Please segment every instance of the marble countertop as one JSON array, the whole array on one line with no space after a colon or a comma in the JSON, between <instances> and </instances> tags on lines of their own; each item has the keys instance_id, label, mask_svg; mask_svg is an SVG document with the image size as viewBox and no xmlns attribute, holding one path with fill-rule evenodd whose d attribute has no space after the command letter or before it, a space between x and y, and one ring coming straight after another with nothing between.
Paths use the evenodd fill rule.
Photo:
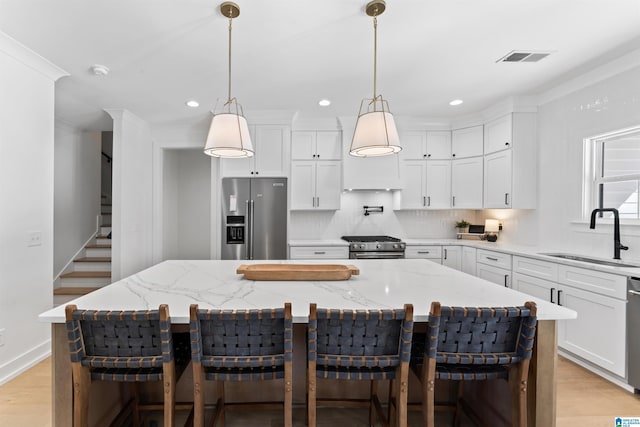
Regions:
<instances>
[{"instance_id":1,"label":"marble countertop","mask_svg":"<svg viewBox=\"0 0 640 427\"><path fill-rule=\"evenodd\" d=\"M278 307L291 301L294 322L307 323L310 303L317 303L319 307L343 309L400 308L406 303L414 304L414 321L427 322L431 301L438 300L444 305L469 306L506 306L521 305L530 299L538 303L538 319L543 320L576 319L576 312L548 302L429 261L404 259L392 260L254 261L165 261L72 301L80 308L114 310L155 309L162 303L168 304L173 323L188 323L190 304L197 303L204 308L243 309ZM236 267L242 264L270 263L301 264L352 264L360 268L360 274L345 281L249 281L236 273ZM64 305L40 314L39 320L51 323L64 323Z\"/></svg>"},{"instance_id":2,"label":"marble countertop","mask_svg":"<svg viewBox=\"0 0 640 427\"><path fill-rule=\"evenodd\" d=\"M349 243L341 239L328 239L324 240L290 240L288 243L289 246L304 247L327 246L335 246L348 247Z\"/></svg>"}]
</instances>

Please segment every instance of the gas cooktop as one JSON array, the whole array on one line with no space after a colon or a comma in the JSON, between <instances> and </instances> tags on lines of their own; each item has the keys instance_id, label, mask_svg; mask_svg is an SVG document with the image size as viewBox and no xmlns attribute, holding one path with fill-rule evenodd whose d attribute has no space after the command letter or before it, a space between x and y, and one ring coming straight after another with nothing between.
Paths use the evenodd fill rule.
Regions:
<instances>
[{"instance_id":1,"label":"gas cooktop","mask_svg":"<svg viewBox=\"0 0 640 427\"><path fill-rule=\"evenodd\" d=\"M342 236L341 239L351 243L356 242L401 242L401 239L396 238L388 236Z\"/></svg>"}]
</instances>

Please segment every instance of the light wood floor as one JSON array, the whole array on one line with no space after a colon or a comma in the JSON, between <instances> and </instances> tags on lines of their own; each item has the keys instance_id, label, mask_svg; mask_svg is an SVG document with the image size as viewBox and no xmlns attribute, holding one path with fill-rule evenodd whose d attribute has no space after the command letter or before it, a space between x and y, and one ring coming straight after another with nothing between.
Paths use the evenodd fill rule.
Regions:
<instances>
[{"instance_id":1,"label":"light wood floor","mask_svg":"<svg viewBox=\"0 0 640 427\"><path fill-rule=\"evenodd\" d=\"M557 427L612 427L616 416L640 417L640 395L633 395L567 360L560 356L558 370ZM47 359L17 378L0 387L0 426L42 427L51 426L51 360ZM367 416L364 410L339 410L331 409L329 413L318 412L319 424L332 427L340 426L366 425ZM238 426L258 425L255 419L242 412L227 415L227 426L233 427ZM283 423L278 415L274 414L273 418L261 416L262 426L278 426ZM304 409L296 409L294 416L296 425L304 426ZM419 423L419 413L410 412L410 420L414 426Z\"/></svg>"}]
</instances>

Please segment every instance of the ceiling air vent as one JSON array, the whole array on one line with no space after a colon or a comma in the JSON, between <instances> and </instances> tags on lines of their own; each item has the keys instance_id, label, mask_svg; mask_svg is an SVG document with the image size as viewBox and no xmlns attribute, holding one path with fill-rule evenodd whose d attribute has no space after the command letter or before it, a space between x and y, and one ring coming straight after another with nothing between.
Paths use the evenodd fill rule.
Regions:
<instances>
[{"instance_id":1,"label":"ceiling air vent","mask_svg":"<svg viewBox=\"0 0 640 427\"><path fill-rule=\"evenodd\" d=\"M537 62L551 54L551 52L543 52L521 51L511 51L506 55L495 62Z\"/></svg>"}]
</instances>

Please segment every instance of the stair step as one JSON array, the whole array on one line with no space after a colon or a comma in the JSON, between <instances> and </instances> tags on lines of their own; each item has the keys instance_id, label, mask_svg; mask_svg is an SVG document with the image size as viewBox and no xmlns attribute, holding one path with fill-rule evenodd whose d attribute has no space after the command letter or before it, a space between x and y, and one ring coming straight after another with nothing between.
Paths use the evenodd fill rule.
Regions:
<instances>
[{"instance_id":1,"label":"stair step","mask_svg":"<svg viewBox=\"0 0 640 427\"><path fill-rule=\"evenodd\" d=\"M111 271L74 271L69 273L63 274L60 276L62 279L71 278L111 278Z\"/></svg>"},{"instance_id":2,"label":"stair step","mask_svg":"<svg viewBox=\"0 0 640 427\"><path fill-rule=\"evenodd\" d=\"M82 257L84 258L79 258L74 260L74 262L85 263L91 262L102 263L106 263L111 262L111 257Z\"/></svg>"},{"instance_id":3,"label":"stair step","mask_svg":"<svg viewBox=\"0 0 640 427\"><path fill-rule=\"evenodd\" d=\"M89 244L85 246L85 248L90 249L111 249L111 244Z\"/></svg>"},{"instance_id":4,"label":"stair step","mask_svg":"<svg viewBox=\"0 0 640 427\"><path fill-rule=\"evenodd\" d=\"M54 289L54 295L58 296L59 295L85 295L96 290L101 289L100 287L62 287Z\"/></svg>"}]
</instances>

